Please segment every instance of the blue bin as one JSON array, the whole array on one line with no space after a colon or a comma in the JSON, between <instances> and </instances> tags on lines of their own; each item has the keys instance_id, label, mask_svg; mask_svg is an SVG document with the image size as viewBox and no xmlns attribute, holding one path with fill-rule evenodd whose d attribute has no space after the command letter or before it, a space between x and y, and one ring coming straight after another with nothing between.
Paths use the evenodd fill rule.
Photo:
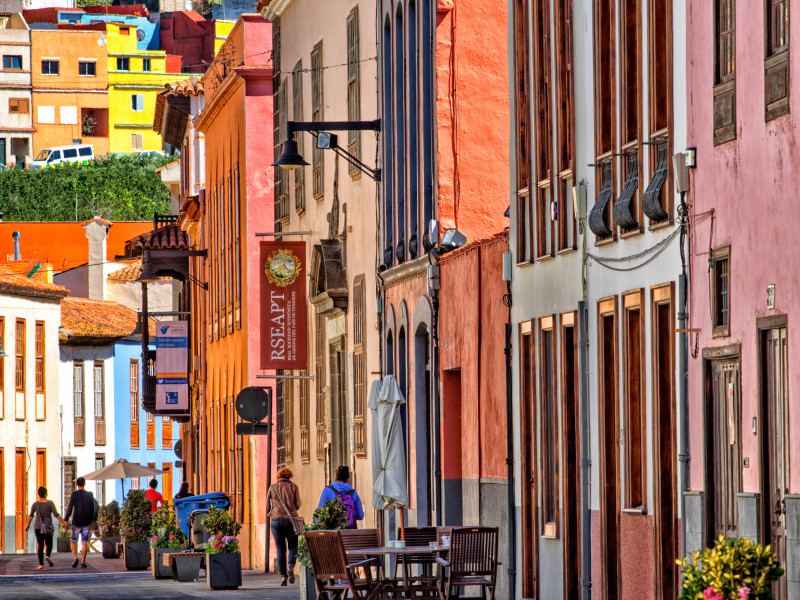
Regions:
<instances>
[{"instance_id":1,"label":"blue bin","mask_svg":"<svg viewBox=\"0 0 800 600\"><path fill-rule=\"evenodd\" d=\"M189 516L194 510L206 510L212 506L218 509L228 509L231 503L229 498L225 493L219 492L215 492L207 494L174 500L176 515L180 522L180 527L190 540L191 536L188 526Z\"/></svg>"}]
</instances>

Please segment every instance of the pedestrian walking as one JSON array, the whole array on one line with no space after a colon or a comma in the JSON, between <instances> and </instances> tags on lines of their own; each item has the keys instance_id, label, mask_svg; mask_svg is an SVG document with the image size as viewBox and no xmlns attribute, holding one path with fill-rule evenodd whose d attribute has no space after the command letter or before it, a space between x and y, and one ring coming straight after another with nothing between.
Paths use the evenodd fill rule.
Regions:
<instances>
[{"instance_id":1,"label":"pedestrian walking","mask_svg":"<svg viewBox=\"0 0 800 600\"><path fill-rule=\"evenodd\" d=\"M78 477L76 481L77 489L71 495L64 518L69 521L72 517L70 532L70 543L73 559L72 567L76 569L79 564L83 568L87 568L86 559L89 547L89 541L91 533L90 526L97 518L99 507L91 492L84 490L86 480L82 477ZM82 555L80 561L78 557L78 544L81 538L83 539Z\"/></svg>"},{"instance_id":2,"label":"pedestrian walking","mask_svg":"<svg viewBox=\"0 0 800 600\"><path fill-rule=\"evenodd\" d=\"M45 557L50 568L55 565L50 557L52 551L54 530L53 519L54 515L65 528L69 525L59 514L55 505L51 500L47 499L47 490L43 485L37 489L38 498L32 505L28 520L25 528L26 532L29 530L31 522L35 516L34 529L37 545L37 553L39 565L36 569L42 570Z\"/></svg>"},{"instance_id":3,"label":"pedestrian walking","mask_svg":"<svg viewBox=\"0 0 800 600\"><path fill-rule=\"evenodd\" d=\"M162 494L157 491L158 482L155 478L150 481L149 486L150 489L147 490L146 495L147 499L151 501L152 505L151 511L151 517L159 507L159 504L162 508L164 506Z\"/></svg>"},{"instance_id":4,"label":"pedestrian walking","mask_svg":"<svg viewBox=\"0 0 800 600\"><path fill-rule=\"evenodd\" d=\"M292 518L299 518L297 511L301 504L297 485L291 481L293 474L288 468L282 468L278 473L278 481L269 488L269 499L271 508L269 515L271 521L270 528L277 550L278 567L281 577L281 586L286 586L288 582L293 584L295 580L294 570L297 558L298 538ZM287 564L287 545L288 547L288 567Z\"/></svg>"},{"instance_id":5,"label":"pedestrian walking","mask_svg":"<svg viewBox=\"0 0 800 600\"><path fill-rule=\"evenodd\" d=\"M335 481L325 488L324 488L317 508L322 508L327 502L337 498L341 501L345 508L347 522L346 529L357 529L357 521L364 519L364 513L362 501L359 497L357 491L349 484L350 476L350 470L348 466L342 465L337 468L335 475Z\"/></svg>"},{"instance_id":6,"label":"pedestrian walking","mask_svg":"<svg viewBox=\"0 0 800 600\"><path fill-rule=\"evenodd\" d=\"M189 482L183 482L180 487L179 491L174 497L174 499L180 499L194 496L194 494L189 491Z\"/></svg>"}]
</instances>

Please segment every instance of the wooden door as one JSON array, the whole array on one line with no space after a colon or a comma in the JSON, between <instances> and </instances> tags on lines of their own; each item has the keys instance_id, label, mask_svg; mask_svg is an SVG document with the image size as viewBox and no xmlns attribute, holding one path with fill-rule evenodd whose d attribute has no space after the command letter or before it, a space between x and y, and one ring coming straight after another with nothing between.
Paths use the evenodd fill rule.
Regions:
<instances>
[{"instance_id":1,"label":"wooden door","mask_svg":"<svg viewBox=\"0 0 800 600\"><path fill-rule=\"evenodd\" d=\"M3 483L0 487L0 553L5 553L5 486L5 460L4 449L0 447L0 479Z\"/></svg>"},{"instance_id":2,"label":"wooden door","mask_svg":"<svg viewBox=\"0 0 800 600\"><path fill-rule=\"evenodd\" d=\"M522 496L521 517L522 547L522 595L526 598L538 598L538 515L537 511L538 501L538 482L536 438L535 379L535 349L530 322L521 325L522 329L520 337L521 354L520 375L521 469L521 492Z\"/></svg>"},{"instance_id":3,"label":"wooden door","mask_svg":"<svg viewBox=\"0 0 800 600\"><path fill-rule=\"evenodd\" d=\"M24 553L26 545L25 524L27 498L27 478L25 448L17 448L15 452L15 532L16 550Z\"/></svg>"},{"instance_id":4,"label":"wooden door","mask_svg":"<svg viewBox=\"0 0 800 600\"><path fill-rule=\"evenodd\" d=\"M679 555L677 522L676 441L674 392L675 388L674 345L674 311L672 303L672 285L653 289L652 321L653 367L653 433L655 549L655 599L660 600L671 600L677 596L678 570L675 562Z\"/></svg>"},{"instance_id":5,"label":"wooden door","mask_svg":"<svg viewBox=\"0 0 800 600\"><path fill-rule=\"evenodd\" d=\"M164 472L162 478L163 483L162 490L162 495L165 501L172 503L172 499L174 495L172 484L172 464L167 462L162 464L162 469Z\"/></svg>"},{"instance_id":6,"label":"wooden door","mask_svg":"<svg viewBox=\"0 0 800 600\"><path fill-rule=\"evenodd\" d=\"M37 487L47 487L46 458L46 449L37 449L36 458L36 473Z\"/></svg>"},{"instance_id":7,"label":"wooden door","mask_svg":"<svg viewBox=\"0 0 800 600\"><path fill-rule=\"evenodd\" d=\"M579 385L577 359L577 339L575 323L575 312L562 316L562 358L563 370L561 415L562 421L564 478L563 476L564 552L564 599L569 600L580 600L580 523L579 442L580 437L578 393Z\"/></svg>"},{"instance_id":8,"label":"wooden door","mask_svg":"<svg viewBox=\"0 0 800 600\"><path fill-rule=\"evenodd\" d=\"M739 357L734 358L710 360L707 374L706 438L708 446L706 450L707 529L710 543L721 535L730 538L738 538L738 516L737 495L741 488L741 447L740 420L741 410Z\"/></svg>"},{"instance_id":9,"label":"wooden door","mask_svg":"<svg viewBox=\"0 0 800 600\"><path fill-rule=\"evenodd\" d=\"M786 512L784 496L788 491L789 452L788 445L788 396L787 331L785 327L766 330L762 332L761 357L762 377L761 411L762 427L762 445L760 471L762 475L762 490L765 530L767 536L766 543L770 544L780 563L785 565L787 561L786 528ZM773 594L777 600L784 600L787 596L786 578L783 577L773 584Z\"/></svg>"}]
</instances>

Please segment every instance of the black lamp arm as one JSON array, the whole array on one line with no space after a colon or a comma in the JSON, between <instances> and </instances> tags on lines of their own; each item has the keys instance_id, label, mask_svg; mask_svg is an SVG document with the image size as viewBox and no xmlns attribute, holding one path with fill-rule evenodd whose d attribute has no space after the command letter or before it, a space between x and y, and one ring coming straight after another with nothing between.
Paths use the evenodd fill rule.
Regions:
<instances>
[{"instance_id":1,"label":"black lamp arm","mask_svg":"<svg viewBox=\"0 0 800 600\"><path fill-rule=\"evenodd\" d=\"M372 121L287 121L287 137L291 139L294 133L298 131L316 132L323 131L381 131L381 123L380 118Z\"/></svg>"}]
</instances>

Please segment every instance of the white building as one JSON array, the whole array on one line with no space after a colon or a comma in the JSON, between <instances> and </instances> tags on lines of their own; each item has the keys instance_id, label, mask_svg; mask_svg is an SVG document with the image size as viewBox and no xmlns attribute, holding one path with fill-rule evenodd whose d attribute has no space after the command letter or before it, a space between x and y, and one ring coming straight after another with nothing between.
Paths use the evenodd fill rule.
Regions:
<instances>
[{"instance_id":1,"label":"white building","mask_svg":"<svg viewBox=\"0 0 800 600\"><path fill-rule=\"evenodd\" d=\"M63 509L60 461L58 335L61 318L60 302L69 291L60 286L15 274L0 264L0 341L5 355L0 360L0 482L0 505L4 513L0 525L0 553L32 552L35 545L33 530L25 534L26 516L39 486L44 485L59 509Z\"/></svg>"},{"instance_id":2,"label":"white building","mask_svg":"<svg viewBox=\"0 0 800 600\"><path fill-rule=\"evenodd\" d=\"M11 6L5 2L0 2L0 53L2 60L2 70L0 70L0 164L12 166L16 164L23 167L32 160L32 149L31 56L30 30L20 12L6 12Z\"/></svg>"}]
</instances>

